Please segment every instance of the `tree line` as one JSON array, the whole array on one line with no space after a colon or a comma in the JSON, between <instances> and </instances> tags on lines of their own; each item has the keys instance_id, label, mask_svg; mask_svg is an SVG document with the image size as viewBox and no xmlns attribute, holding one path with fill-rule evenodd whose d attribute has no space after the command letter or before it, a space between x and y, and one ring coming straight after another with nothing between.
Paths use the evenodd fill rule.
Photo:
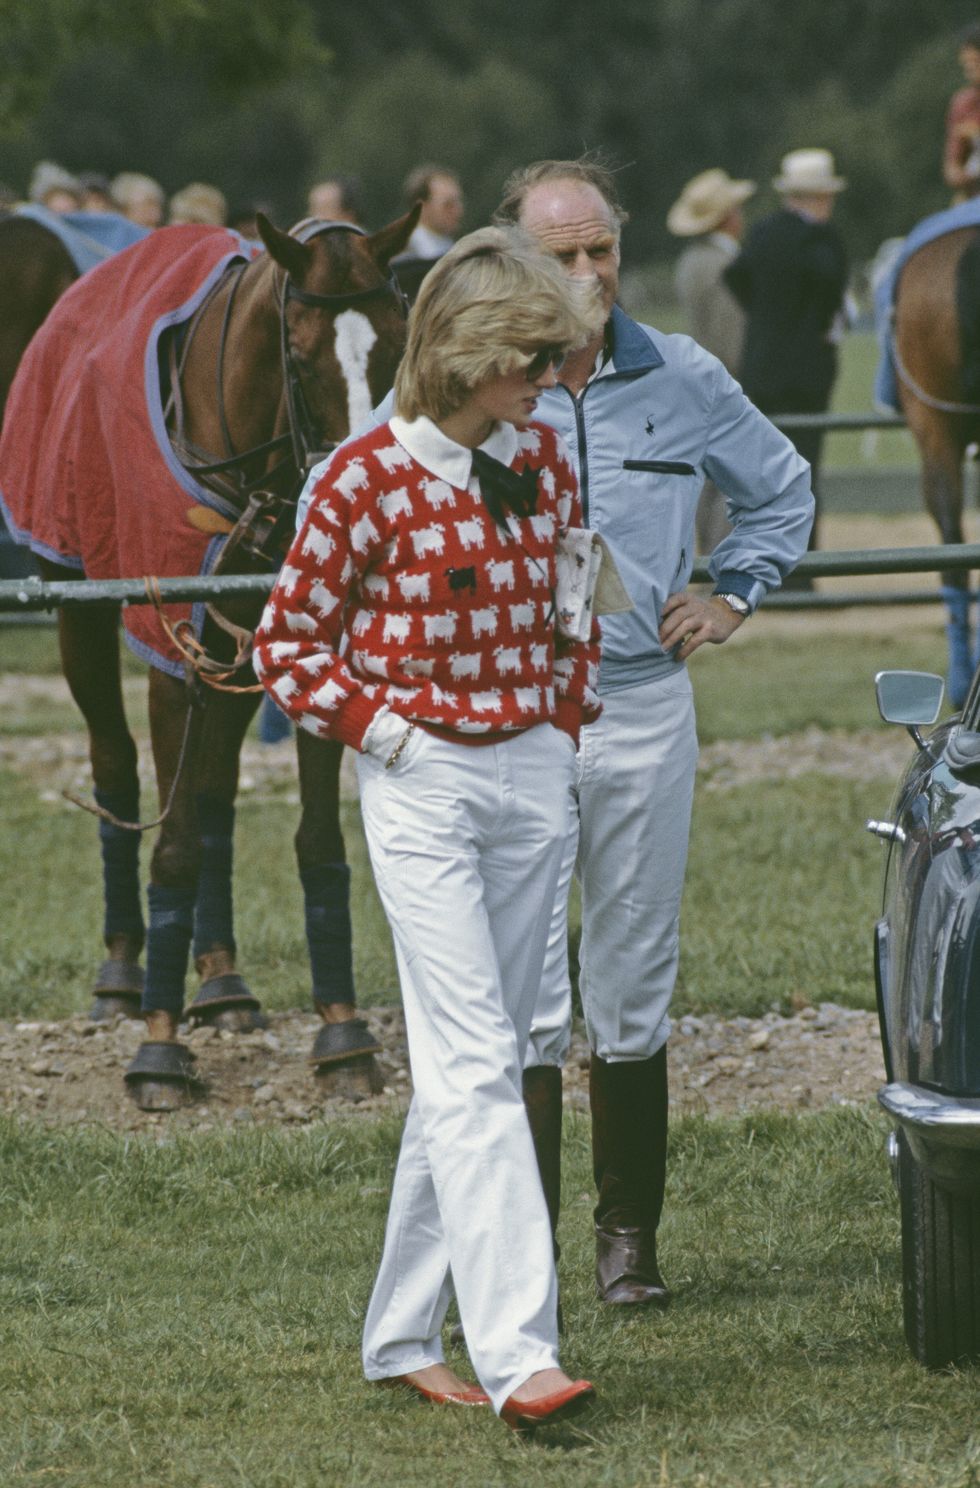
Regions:
<instances>
[{"instance_id":1,"label":"tree line","mask_svg":"<svg viewBox=\"0 0 980 1488\"><path fill-rule=\"evenodd\" d=\"M235 203L264 202L282 223L302 215L308 185L324 174L353 171L363 180L369 220L379 224L401 210L400 185L410 166L430 158L457 170L467 191L467 226L485 220L511 167L532 158L600 150L621 166L621 187L633 221L624 247L634 263L667 257L676 251L663 223L669 205L689 177L712 164L760 181L760 211L783 152L806 144L830 147L849 182L837 218L855 256L870 256L878 243L948 202L939 165L946 103L959 82L955 34L980 14L975 0L799 0L791 7L750 0L611 0L604 9L582 0L366 0L353 7L328 0L97 0L0 0L5 43L0 60L0 179L23 190L37 158L53 158L72 170L145 170L171 191L193 179L214 181Z\"/></svg>"}]
</instances>

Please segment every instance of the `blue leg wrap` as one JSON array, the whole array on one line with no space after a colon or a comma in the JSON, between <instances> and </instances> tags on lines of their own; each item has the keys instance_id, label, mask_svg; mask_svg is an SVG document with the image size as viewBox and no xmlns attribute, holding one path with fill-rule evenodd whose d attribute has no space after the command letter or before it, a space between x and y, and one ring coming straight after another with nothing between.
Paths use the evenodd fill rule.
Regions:
<instances>
[{"instance_id":1,"label":"blue leg wrap","mask_svg":"<svg viewBox=\"0 0 980 1488\"><path fill-rule=\"evenodd\" d=\"M179 1018L183 1009L184 985L193 924L194 890L152 885L148 886L149 924L147 939L146 979L143 1003L143 1011L165 1011Z\"/></svg>"},{"instance_id":2,"label":"blue leg wrap","mask_svg":"<svg viewBox=\"0 0 980 1488\"><path fill-rule=\"evenodd\" d=\"M949 648L949 672L948 683L951 703L956 707L961 706L966 696L973 673L970 625L970 596L968 592L943 585L941 592L949 613L949 621L946 628Z\"/></svg>"},{"instance_id":3,"label":"blue leg wrap","mask_svg":"<svg viewBox=\"0 0 980 1488\"><path fill-rule=\"evenodd\" d=\"M291 722L268 694L263 697L259 713L259 736L261 743L274 744L290 736L292 729Z\"/></svg>"},{"instance_id":4,"label":"blue leg wrap","mask_svg":"<svg viewBox=\"0 0 980 1488\"><path fill-rule=\"evenodd\" d=\"M305 922L312 976L314 1001L321 1004L355 1002L352 957L352 935L349 904L350 898L350 867L345 863L327 863L304 869L300 873L305 902Z\"/></svg>"},{"instance_id":5,"label":"blue leg wrap","mask_svg":"<svg viewBox=\"0 0 980 1488\"><path fill-rule=\"evenodd\" d=\"M232 888L233 837L235 810L233 803L202 793L197 798L197 806L201 844L200 868L194 918L194 953L196 957L220 945L234 952Z\"/></svg>"},{"instance_id":6,"label":"blue leg wrap","mask_svg":"<svg viewBox=\"0 0 980 1488\"><path fill-rule=\"evenodd\" d=\"M140 832L124 830L100 818L99 822L104 890L104 936L107 944L113 936L126 935L142 946L145 933L141 904L139 874ZM137 788L129 791L108 792L96 789L94 793L96 803L122 821L139 821L139 792Z\"/></svg>"}]
</instances>

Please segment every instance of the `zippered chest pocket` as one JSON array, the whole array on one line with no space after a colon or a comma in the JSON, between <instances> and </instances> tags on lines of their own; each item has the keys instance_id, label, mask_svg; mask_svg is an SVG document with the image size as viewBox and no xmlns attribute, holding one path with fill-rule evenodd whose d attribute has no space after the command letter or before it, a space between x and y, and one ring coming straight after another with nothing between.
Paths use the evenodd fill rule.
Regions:
<instances>
[{"instance_id":1,"label":"zippered chest pocket","mask_svg":"<svg viewBox=\"0 0 980 1488\"><path fill-rule=\"evenodd\" d=\"M623 470L663 474L693 476L697 473L695 467L689 463L677 461L629 459L623 459Z\"/></svg>"}]
</instances>

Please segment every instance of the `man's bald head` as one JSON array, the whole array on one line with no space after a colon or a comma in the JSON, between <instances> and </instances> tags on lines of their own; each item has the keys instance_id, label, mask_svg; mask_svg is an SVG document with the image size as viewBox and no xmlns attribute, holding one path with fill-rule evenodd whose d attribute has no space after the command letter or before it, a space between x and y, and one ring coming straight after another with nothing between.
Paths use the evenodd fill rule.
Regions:
<instances>
[{"instance_id":1,"label":"man's bald head","mask_svg":"<svg viewBox=\"0 0 980 1488\"><path fill-rule=\"evenodd\" d=\"M630 219L619 198L615 174L600 160L586 156L573 160L548 159L531 163L512 172L505 182L501 201L492 219L499 224L516 224L521 222L524 201L531 190L550 182L574 182L593 187L603 199L609 210L610 219L618 229Z\"/></svg>"},{"instance_id":2,"label":"man's bald head","mask_svg":"<svg viewBox=\"0 0 980 1488\"><path fill-rule=\"evenodd\" d=\"M607 317L618 293L620 223L626 218L615 194L610 172L586 162L541 162L511 176L495 221L514 221L534 237L544 249L555 256L569 275L579 280L596 280Z\"/></svg>"}]
</instances>

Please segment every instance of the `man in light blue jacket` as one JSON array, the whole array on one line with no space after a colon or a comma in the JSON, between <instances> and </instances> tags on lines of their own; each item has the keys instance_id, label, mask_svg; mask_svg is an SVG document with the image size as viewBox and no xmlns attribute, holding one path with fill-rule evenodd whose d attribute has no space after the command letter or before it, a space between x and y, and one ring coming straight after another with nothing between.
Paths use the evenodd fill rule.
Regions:
<instances>
[{"instance_id":1,"label":"man in light blue jacket","mask_svg":"<svg viewBox=\"0 0 980 1488\"><path fill-rule=\"evenodd\" d=\"M620 228L625 219L611 174L590 162L542 161L512 175L495 219L522 225L577 278L597 277L608 314L604 333L564 363L557 388L543 391L536 414L562 433L576 462L587 524L603 533L635 605L631 612L602 618L601 719L583 734L578 761L579 840L577 865L566 863L525 1073L525 1096L553 1224L558 1214L561 1070L570 1038L570 995L566 948L567 886L576 865L582 889L581 995L590 1045L598 1292L605 1303L666 1305L669 1296L657 1265L656 1232L663 1203L667 1125L666 1043L678 955L679 918L697 753L694 711L685 661L704 643L722 644L796 565L806 546L814 511L809 468L790 442L750 403L719 361L686 336L661 334L632 320L617 305ZM724 494L733 528L709 557L715 592L708 598L686 593L694 556L695 512L706 477Z\"/></svg>"},{"instance_id":2,"label":"man in light blue jacket","mask_svg":"<svg viewBox=\"0 0 980 1488\"><path fill-rule=\"evenodd\" d=\"M668 1010L677 971L679 920L697 753L693 700L685 662L701 644L722 644L791 571L806 548L814 510L809 468L788 440L750 403L720 362L686 336L668 336L632 321L617 305L620 229L625 219L611 174L589 161L543 161L517 172L509 179L496 219L521 225L576 278L597 280L608 317L602 334L564 362L557 387L541 392L536 415L561 432L576 463L586 522L604 535L635 606L630 612L603 617L600 685L605 712L583 735L577 763L578 851L564 865L524 1076L524 1094L553 1228L559 1209L562 1067L570 1040L571 998L567 959L567 894L574 868L582 891L581 994L590 1046L598 1292L605 1303L667 1305L668 1293L659 1270L655 1245L666 1180ZM715 593L707 598L685 592L694 560L694 515L705 478L724 494L733 528L709 558ZM383 421L393 410L389 399L374 415ZM307 498L320 470L314 469L303 496Z\"/></svg>"}]
</instances>

